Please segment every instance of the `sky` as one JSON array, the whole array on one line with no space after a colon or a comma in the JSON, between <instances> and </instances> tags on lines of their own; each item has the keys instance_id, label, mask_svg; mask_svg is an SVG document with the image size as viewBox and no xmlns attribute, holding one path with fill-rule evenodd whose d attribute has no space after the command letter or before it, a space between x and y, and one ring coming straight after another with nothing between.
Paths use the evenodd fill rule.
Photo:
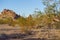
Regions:
<instances>
[{"instance_id":1,"label":"sky","mask_svg":"<svg viewBox=\"0 0 60 40\"><path fill-rule=\"evenodd\" d=\"M33 14L36 8L37 8L42 11L43 11L44 7L42 6L44 6L41 1L42 0L0 0L0 12L4 9L8 9L12 10L18 14L24 16L28 16L29 14Z\"/></svg>"}]
</instances>

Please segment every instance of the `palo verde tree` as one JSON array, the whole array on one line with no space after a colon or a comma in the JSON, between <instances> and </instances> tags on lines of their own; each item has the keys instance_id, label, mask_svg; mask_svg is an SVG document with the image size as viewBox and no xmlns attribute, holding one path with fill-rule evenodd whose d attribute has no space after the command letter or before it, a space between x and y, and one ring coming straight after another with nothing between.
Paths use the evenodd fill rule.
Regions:
<instances>
[{"instance_id":1,"label":"palo verde tree","mask_svg":"<svg viewBox=\"0 0 60 40\"><path fill-rule=\"evenodd\" d=\"M52 23L55 16L58 16L56 15L58 12L58 8L60 8L59 6L58 6L60 1L58 0L44 0L42 1L44 6L45 6L45 10L44 10L48 18L47 22L49 27L51 27L51 23Z\"/></svg>"}]
</instances>

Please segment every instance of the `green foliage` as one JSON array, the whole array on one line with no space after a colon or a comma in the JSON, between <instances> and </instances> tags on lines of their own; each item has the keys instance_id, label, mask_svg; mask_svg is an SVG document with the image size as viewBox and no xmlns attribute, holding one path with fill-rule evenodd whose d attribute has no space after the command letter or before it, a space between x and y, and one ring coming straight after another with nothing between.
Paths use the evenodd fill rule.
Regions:
<instances>
[{"instance_id":1,"label":"green foliage","mask_svg":"<svg viewBox=\"0 0 60 40\"><path fill-rule=\"evenodd\" d=\"M14 19L11 18L6 18L4 19L0 19L0 24L9 24L11 26L16 26L14 25L18 22L12 20Z\"/></svg>"}]
</instances>

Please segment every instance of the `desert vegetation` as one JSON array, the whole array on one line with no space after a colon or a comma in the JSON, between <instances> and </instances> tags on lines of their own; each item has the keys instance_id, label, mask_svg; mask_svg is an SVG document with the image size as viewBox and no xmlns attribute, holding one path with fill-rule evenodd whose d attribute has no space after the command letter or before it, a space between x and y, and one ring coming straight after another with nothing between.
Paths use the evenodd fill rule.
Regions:
<instances>
[{"instance_id":1,"label":"desert vegetation","mask_svg":"<svg viewBox=\"0 0 60 40\"><path fill-rule=\"evenodd\" d=\"M52 35L51 37L54 38L53 40L59 40L60 39L60 34L59 34L60 33L60 6L59 6L60 5L60 0L57 1L56 0L48 0L46 1L46 0L43 0L42 2L45 7L44 12L41 11L39 10L38 10L38 8L37 9L38 11L35 10L33 14L30 14L28 17L24 17L24 16L18 15L16 13L11 10L8 9L4 9L1 13L0 15L2 15L0 16L0 24L8 24L9 26L17 27L16 25L17 25L22 28L20 30L22 30L22 32L24 32L27 33L30 32L31 30L37 30L38 29L40 30L40 29L43 29L43 31L42 31L43 33L40 32L37 32L37 33L41 33L41 35L40 34L35 34L35 35L38 35L38 38L40 38L41 37L41 35L44 35L44 32L43 31L48 30L46 32L49 32L47 34L49 39L51 34ZM53 32L50 34L50 32ZM50 35L49 35L50 34ZM59 35L58 34L59 34Z\"/></svg>"}]
</instances>

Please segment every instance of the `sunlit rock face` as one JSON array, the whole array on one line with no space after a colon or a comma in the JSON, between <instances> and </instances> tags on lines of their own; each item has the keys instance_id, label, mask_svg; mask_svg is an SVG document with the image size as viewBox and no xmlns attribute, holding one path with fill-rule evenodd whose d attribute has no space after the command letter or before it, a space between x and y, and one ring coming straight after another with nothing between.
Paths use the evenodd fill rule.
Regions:
<instances>
[{"instance_id":1,"label":"sunlit rock face","mask_svg":"<svg viewBox=\"0 0 60 40\"><path fill-rule=\"evenodd\" d=\"M7 9L5 9L1 12L0 17L5 18L10 18L15 19L21 16L17 15L14 11Z\"/></svg>"}]
</instances>

